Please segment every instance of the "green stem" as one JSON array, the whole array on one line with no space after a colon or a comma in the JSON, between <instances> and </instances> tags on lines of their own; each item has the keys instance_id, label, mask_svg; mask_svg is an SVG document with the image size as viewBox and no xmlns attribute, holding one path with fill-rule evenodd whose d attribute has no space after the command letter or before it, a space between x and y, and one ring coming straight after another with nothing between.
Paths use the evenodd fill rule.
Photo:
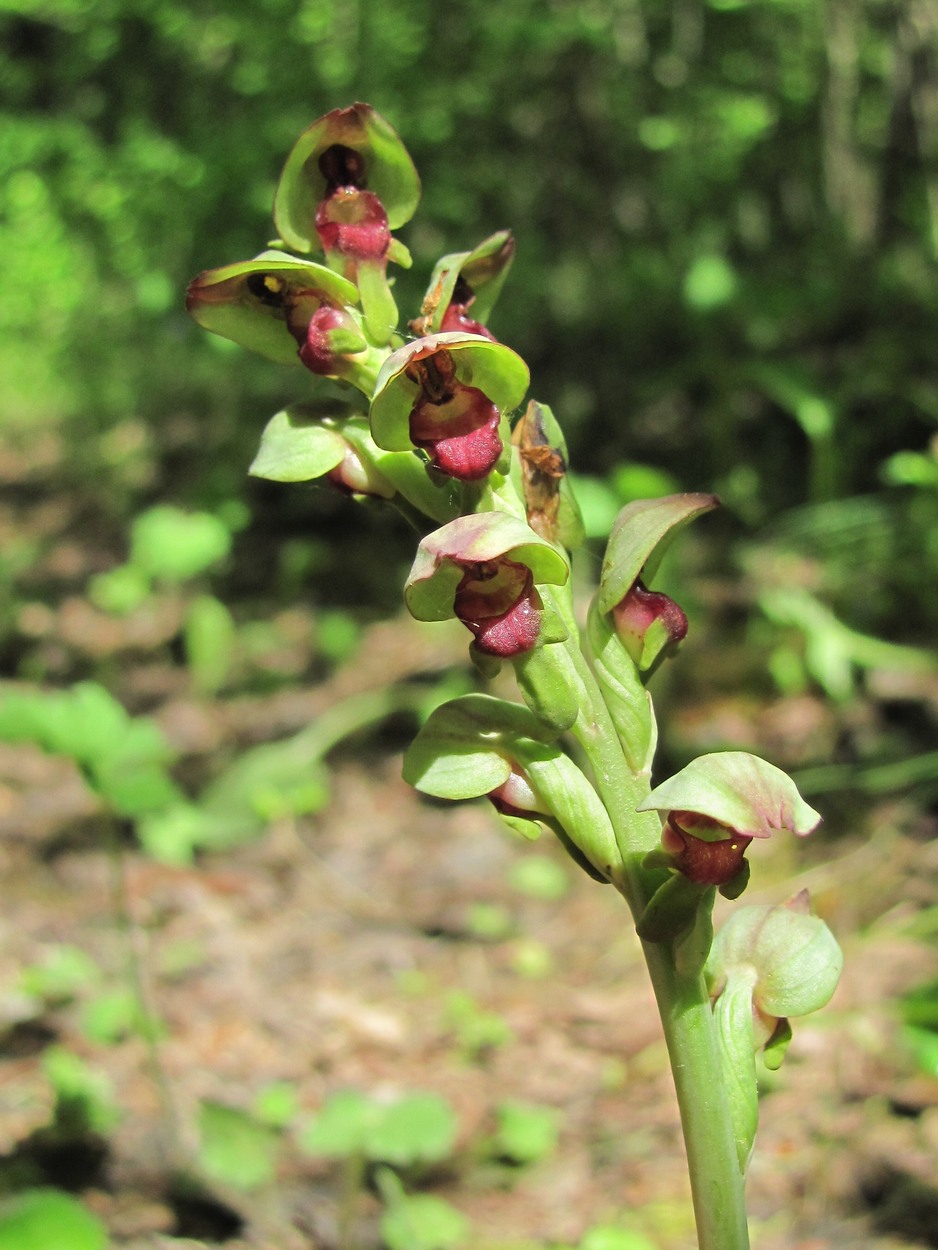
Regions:
<instances>
[{"instance_id":1,"label":"green stem","mask_svg":"<svg viewBox=\"0 0 938 1250\"><path fill-rule=\"evenodd\" d=\"M642 943L662 1022L679 1104L698 1233L698 1250L749 1250L743 1177L738 1163L731 1112L725 1088L714 1021L701 971L679 972L672 943ZM643 857L660 843L661 824L656 813L637 813L634 808L649 793L649 778L630 769L600 689L574 638L566 645L584 690L583 707L573 731L591 763L597 788L609 813L623 860L624 879L617 883L637 919L654 890L655 878L642 868Z\"/></svg>"},{"instance_id":2,"label":"green stem","mask_svg":"<svg viewBox=\"0 0 938 1250\"><path fill-rule=\"evenodd\" d=\"M643 947L657 1001L669 1054L682 1123L697 1229L699 1250L748 1250L749 1244L745 1205L744 1179L738 1160L733 1125L724 1083L714 1021L702 975L683 977L675 970L671 945L644 943Z\"/></svg>"}]
</instances>

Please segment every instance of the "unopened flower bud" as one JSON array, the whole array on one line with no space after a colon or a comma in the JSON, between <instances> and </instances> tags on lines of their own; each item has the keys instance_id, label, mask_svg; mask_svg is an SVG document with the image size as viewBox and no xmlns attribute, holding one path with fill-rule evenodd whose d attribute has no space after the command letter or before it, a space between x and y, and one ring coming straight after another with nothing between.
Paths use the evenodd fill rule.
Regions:
<instances>
[{"instance_id":1,"label":"unopened flower bud","mask_svg":"<svg viewBox=\"0 0 938 1250\"><path fill-rule=\"evenodd\" d=\"M636 580L626 595L612 610L616 632L638 668L644 672L669 650L673 650L686 636L688 629L687 617L679 605L667 595L647 590L640 580Z\"/></svg>"},{"instance_id":2,"label":"unopened flower bud","mask_svg":"<svg viewBox=\"0 0 938 1250\"><path fill-rule=\"evenodd\" d=\"M494 790L490 791L487 796L500 814L525 819L533 819L544 818L544 804L534 790L528 777L514 766L507 780Z\"/></svg>"}]
</instances>

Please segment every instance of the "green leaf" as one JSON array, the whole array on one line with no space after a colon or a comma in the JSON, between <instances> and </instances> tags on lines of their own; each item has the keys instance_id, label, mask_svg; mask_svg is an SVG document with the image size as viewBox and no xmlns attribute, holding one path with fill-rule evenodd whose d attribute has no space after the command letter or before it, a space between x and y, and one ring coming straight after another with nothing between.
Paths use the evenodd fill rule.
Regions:
<instances>
[{"instance_id":1,"label":"green leaf","mask_svg":"<svg viewBox=\"0 0 938 1250\"><path fill-rule=\"evenodd\" d=\"M375 1102L356 1089L336 1092L327 1098L318 1114L298 1135L299 1146L310 1154L334 1158L345 1158L357 1155L367 1156L367 1145L371 1132L380 1119L381 1109Z\"/></svg>"},{"instance_id":2,"label":"green leaf","mask_svg":"<svg viewBox=\"0 0 938 1250\"><path fill-rule=\"evenodd\" d=\"M133 523L131 537L131 561L148 575L173 583L184 582L204 572L228 556L231 546L231 534L226 525L213 514L202 512L188 513L169 504L160 504L140 515Z\"/></svg>"},{"instance_id":3,"label":"green leaf","mask_svg":"<svg viewBox=\"0 0 938 1250\"><path fill-rule=\"evenodd\" d=\"M811 834L822 818L801 797L793 781L778 768L747 752L721 752L700 756L675 775L655 788L637 807L638 811L687 811L702 815L740 834L752 837L769 837L774 831L787 830L799 836Z\"/></svg>"},{"instance_id":4,"label":"green leaf","mask_svg":"<svg viewBox=\"0 0 938 1250\"><path fill-rule=\"evenodd\" d=\"M150 594L151 586L148 574L134 564L128 563L91 578L88 589L88 598L97 607L103 611L119 616L127 615L142 605Z\"/></svg>"},{"instance_id":5,"label":"green leaf","mask_svg":"<svg viewBox=\"0 0 938 1250\"><path fill-rule=\"evenodd\" d=\"M570 879L564 867L554 859L545 855L529 854L515 861L509 872L509 883L513 889L529 897L545 901L558 901L568 894L570 887Z\"/></svg>"},{"instance_id":6,"label":"green leaf","mask_svg":"<svg viewBox=\"0 0 938 1250\"><path fill-rule=\"evenodd\" d=\"M68 1000L81 990L100 981L101 973L96 962L83 949L65 944L60 944L48 949L41 962L24 968L20 975L20 990L31 997L50 1002Z\"/></svg>"},{"instance_id":7,"label":"green leaf","mask_svg":"<svg viewBox=\"0 0 938 1250\"><path fill-rule=\"evenodd\" d=\"M381 1113L369 1131L366 1142L366 1153L370 1160L379 1160L399 1166L437 1162L450 1156L454 1147L457 1130L457 1121L452 1107L446 1099L434 1093L413 1093L380 1108Z\"/></svg>"},{"instance_id":8,"label":"green leaf","mask_svg":"<svg viewBox=\"0 0 938 1250\"><path fill-rule=\"evenodd\" d=\"M656 1244L639 1232L612 1226L597 1226L586 1232L577 1250L658 1250Z\"/></svg>"},{"instance_id":9,"label":"green leaf","mask_svg":"<svg viewBox=\"0 0 938 1250\"><path fill-rule=\"evenodd\" d=\"M277 186L274 201L274 219L280 235L294 249L304 253L321 250L314 223L318 206L327 194L328 183L319 166L319 158L330 147L338 144L361 154L364 161L363 185L380 198L392 230L410 220L420 199L420 180L404 144L393 127L368 104L357 103L348 108L334 110L320 118L304 131L289 153Z\"/></svg>"},{"instance_id":10,"label":"green leaf","mask_svg":"<svg viewBox=\"0 0 938 1250\"><path fill-rule=\"evenodd\" d=\"M277 1134L268 1126L260 1123L245 1111L204 1099L200 1106L198 1163L210 1177L235 1188L249 1190L269 1183L274 1179L279 1142Z\"/></svg>"},{"instance_id":11,"label":"green leaf","mask_svg":"<svg viewBox=\"0 0 938 1250\"><path fill-rule=\"evenodd\" d=\"M606 614L622 600L639 576L650 582L670 544L680 531L692 520L717 506L719 501L713 494L681 494L650 500L634 501L621 510L611 533L604 560L598 597L599 610Z\"/></svg>"},{"instance_id":12,"label":"green leaf","mask_svg":"<svg viewBox=\"0 0 938 1250\"><path fill-rule=\"evenodd\" d=\"M0 1201L0 1250L107 1250L109 1240L105 1226L76 1199L58 1190L38 1188L28 1190Z\"/></svg>"},{"instance_id":13,"label":"green leaf","mask_svg":"<svg viewBox=\"0 0 938 1250\"><path fill-rule=\"evenodd\" d=\"M254 1103L254 1113L262 1122L275 1128L284 1128L294 1120L298 1111L299 1097L297 1088L293 1083L286 1081L276 1081L264 1086L259 1092Z\"/></svg>"},{"instance_id":14,"label":"green leaf","mask_svg":"<svg viewBox=\"0 0 938 1250\"><path fill-rule=\"evenodd\" d=\"M381 1233L388 1250L451 1250L465 1243L470 1233L470 1224L465 1215L437 1195L420 1194L411 1196L402 1195L383 1213L380 1223Z\"/></svg>"},{"instance_id":15,"label":"green leaf","mask_svg":"<svg viewBox=\"0 0 938 1250\"><path fill-rule=\"evenodd\" d=\"M111 1131L121 1116L115 1104L111 1083L106 1074L92 1068L78 1056L61 1046L51 1046L42 1055L42 1069L55 1094L56 1104L55 1121L72 1132L93 1132L105 1134Z\"/></svg>"},{"instance_id":16,"label":"green leaf","mask_svg":"<svg viewBox=\"0 0 938 1250\"><path fill-rule=\"evenodd\" d=\"M188 608L184 630L186 657L196 692L204 694L215 694L224 684L233 660L236 640L236 627L233 617L223 602L212 595L200 595L193 600Z\"/></svg>"},{"instance_id":17,"label":"green leaf","mask_svg":"<svg viewBox=\"0 0 938 1250\"><path fill-rule=\"evenodd\" d=\"M520 1164L531 1164L548 1157L556 1148L559 1129L559 1114L556 1109L513 1100L500 1103L497 1109L497 1128L493 1141L496 1152Z\"/></svg>"}]
</instances>

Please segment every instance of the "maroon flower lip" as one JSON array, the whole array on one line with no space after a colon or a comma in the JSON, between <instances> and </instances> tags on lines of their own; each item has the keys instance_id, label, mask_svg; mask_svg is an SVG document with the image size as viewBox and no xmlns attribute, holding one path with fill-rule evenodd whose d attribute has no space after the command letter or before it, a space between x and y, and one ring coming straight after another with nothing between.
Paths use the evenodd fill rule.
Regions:
<instances>
[{"instance_id":1,"label":"maroon flower lip","mask_svg":"<svg viewBox=\"0 0 938 1250\"><path fill-rule=\"evenodd\" d=\"M533 582L532 572L524 565L503 558L467 566L454 596L454 613L473 634L478 651L504 659L511 658L533 649L539 637L542 618L542 603Z\"/></svg>"},{"instance_id":2,"label":"maroon flower lip","mask_svg":"<svg viewBox=\"0 0 938 1250\"><path fill-rule=\"evenodd\" d=\"M446 475L464 481L482 480L492 470L503 450L503 443L499 434L500 412L482 391L457 381L451 354L443 349L423 358L412 361L407 370L407 375L421 387L409 419L410 439L416 447L427 452L434 467Z\"/></svg>"},{"instance_id":3,"label":"maroon flower lip","mask_svg":"<svg viewBox=\"0 0 938 1250\"><path fill-rule=\"evenodd\" d=\"M337 253L349 260L358 261L383 259L387 254L391 239L387 215L378 196L354 186L343 186L337 188L319 204L315 219L316 230L325 253Z\"/></svg>"},{"instance_id":4,"label":"maroon flower lip","mask_svg":"<svg viewBox=\"0 0 938 1250\"><path fill-rule=\"evenodd\" d=\"M746 850L752 840L751 836L740 834L690 812L672 811L662 833L662 847L671 853L676 868L686 877L697 884L718 886L728 883L742 868ZM696 827L710 832L725 828L728 837L713 839L699 838L692 830Z\"/></svg>"}]
</instances>

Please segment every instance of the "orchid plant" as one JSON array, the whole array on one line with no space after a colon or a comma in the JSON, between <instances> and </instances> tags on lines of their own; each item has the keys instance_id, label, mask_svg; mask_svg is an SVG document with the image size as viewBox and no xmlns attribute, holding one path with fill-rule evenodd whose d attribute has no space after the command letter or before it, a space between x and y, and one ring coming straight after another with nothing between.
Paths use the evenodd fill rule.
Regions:
<instances>
[{"instance_id":1,"label":"orchid plant","mask_svg":"<svg viewBox=\"0 0 938 1250\"><path fill-rule=\"evenodd\" d=\"M273 202L277 240L255 258L202 273L189 286L187 309L202 326L280 362L305 367L320 383L321 397L286 407L267 424L251 473L280 483L322 479L356 499L378 498L400 509L423 536L403 592L406 606L419 621L460 620L470 633L469 656L485 678L511 664L522 702L469 693L435 709L404 756L404 777L425 794L457 801L486 795L511 829L531 840L548 827L587 875L619 892L632 913L660 1010L679 1102L701 1250L737 1250L748 1245L743 1185L757 1124L756 1053L776 1067L791 1036L790 1020L825 1005L835 989L842 961L837 943L802 895L779 907L739 907L714 940L711 916L716 894L736 900L747 887L749 844L782 831L803 838L821 820L780 769L737 750L706 755L652 787L657 730L648 680L684 638L689 624L677 602L651 587L665 551L685 525L719 505L712 494L684 494L632 502L621 511L609 539L598 588L582 628L572 596L571 554L584 539L561 428L547 404L525 399L530 377L525 362L486 327L515 252L510 232L497 232L470 251L444 256L435 267L419 313L401 334L388 266L410 266L408 250L391 232L411 219L420 197L419 177L395 129L368 105L358 103L326 114L303 133L288 156Z\"/></svg>"}]
</instances>

